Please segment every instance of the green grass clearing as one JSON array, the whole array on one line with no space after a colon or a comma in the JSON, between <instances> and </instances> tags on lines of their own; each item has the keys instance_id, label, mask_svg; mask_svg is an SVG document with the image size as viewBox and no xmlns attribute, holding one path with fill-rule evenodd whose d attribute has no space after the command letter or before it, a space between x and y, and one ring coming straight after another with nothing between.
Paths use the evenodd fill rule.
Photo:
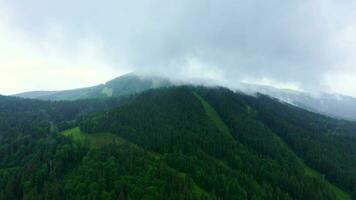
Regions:
<instances>
[{"instance_id":1,"label":"green grass clearing","mask_svg":"<svg viewBox=\"0 0 356 200\"><path fill-rule=\"evenodd\" d=\"M105 87L104 89L103 87L102 93L107 96L109 97L113 96L113 89L111 88Z\"/></svg>"},{"instance_id":2,"label":"green grass clearing","mask_svg":"<svg viewBox=\"0 0 356 200\"><path fill-rule=\"evenodd\" d=\"M137 148L141 148L135 144L131 143L120 137L114 134L110 133L98 133L88 134L81 131L79 127L74 127L76 128L69 129L59 133L65 136L70 137L75 141L80 142L88 142L92 148L97 148L110 144L116 144L120 145L121 144L128 143L134 147ZM157 153L153 152L149 152L147 153L155 159L155 160L159 160L161 159L161 155Z\"/></svg>"},{"instance_id":3,"label":"green grass clearing","mask_svg":"<svg viewBox=\"0 0 356 200\"><path fill-rule=\"evenodd\" d=\"M94 148L98 148L105 145L114 143L115 144L120 144L124 143L124 140L118 136L110 133L100 133L88 134L81 131L79 127L77 127L61 132L61 134L68 137L72 137L74 141L85 142L89 142L90 146Z\"/></svg>"}]
</instances>

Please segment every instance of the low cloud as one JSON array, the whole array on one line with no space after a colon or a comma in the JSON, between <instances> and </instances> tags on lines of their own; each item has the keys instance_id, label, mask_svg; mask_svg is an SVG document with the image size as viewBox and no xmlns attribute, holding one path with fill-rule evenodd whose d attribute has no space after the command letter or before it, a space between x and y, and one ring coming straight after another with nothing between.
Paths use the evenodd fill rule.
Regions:
<instances>
[{"instance_id":1,"label":"low cloud","mask_svg":"<svg viewBox=\"0 0 356 200\"><path fill-rule=\"evenodd\" d=\"M0 94L12 94L24 91L39 90L53 90L70 89L78 87L92 86L115 77L120 71L114 68L112 63L105 56L102 47L102 42L97 39L84 36L80 39L76 40L68 40L61 27L52 26L47 28L44 37L40 39L32 38L24 32L11 25L11 16L5 16L3 11L0 17Z\"/></svg>"},{"instance_id":2,"label":"low cloud","mask_svg":"<svg viewBox=\"0 0 356 200\"><path fill-rule=\"evenodd\" d=\"M356 95L356 59L354 55L356 51L356 13L356 2L349 0L272 0L268 1L256 0L251 1L233 0L222 1L202 0L192 1L188 0L174 1L152 0L114 1L72 1L66 0L49 3L44 0L36 0L29 2L14 0L5 4L9 11L13 15L11 25L24 35L24 43L37 41L41 44L48 42L47 47L61 51L55 57L56 62L44 63L48 68L58 70L57 73L70 74L72 69L79 72L89 70L104 74L94 81L102 81L110 76L106 74L122 73L129 71L167 75L176 79L210 79L229 86L237 85L241 81L267 84L312 91L325 91ZM41 60L47 60L50 56L40 49L31 47L28 51L39 52ZM17 44L16 49L24 49L24 44ZM83 84L70 75L74 83ZM18 38L10 38L6 41L16 40ZM83 67L76 68L75 64ZM57 32L61 33L57 39ZM0 63L1 68L6 65ZM52 28L54 33L49 33Z\"/></svg>"}]
</instances>

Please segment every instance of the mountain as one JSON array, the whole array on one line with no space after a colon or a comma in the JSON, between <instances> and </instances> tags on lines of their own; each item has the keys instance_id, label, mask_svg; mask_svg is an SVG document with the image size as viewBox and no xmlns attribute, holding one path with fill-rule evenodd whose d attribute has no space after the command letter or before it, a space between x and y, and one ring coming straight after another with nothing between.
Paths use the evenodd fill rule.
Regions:
<instances>
[{"instance_id":1,"label":"mountain","mask_svg":"<svg viewBox=\"0 0 356 200\"><path fill-rule=\"evenodd\" d=\"M306 92L299 91L286 89L279 89L272 87L260 85L252 85L244 84L242 91L249 93L259 93L271 96L279 99L288 103L308 110L314 112L326 115L337 118L351 120L356 122L356 98L344 95L336 94L323 93L317 94L313 94Z\"/></svg>"},{"instance_id":2,"label":"mountain","mask_svg":"<svg viewBox=\"0 0 356 200\"><path fill-rule=\"evenodd\" d=\"M141 92L145 90L161 87L164 87L172 85L168 79L163 78L159 77L149 76L141 76L131 73L117 78L107 82L107 83L91 87L70 90L60 91L41 91L27 92L14 95L18 97L35 99L48 100L76 100L80 99L103 98L115 96L122 96Z\"/></svg>"},{"instance_id":3,"label":"mountain","mask_svg":"<svg viewBox=\"0 0 356 200\"><path fill-rule=\"evenodd\" d=\"M28 92L15 95L15 96L25 98L47 100L75 100L82 99L105 98L115 96L123 96L131 94L139 93L146 90L163 87L167 87L177 85L171 82L166 78L155 76L143 76L131 73L119 77L108 82L97 86L86 88L62 91L40 91ZM337 118L356 121L356 98L344 95L323 93L316 95L305 92L292 90L280 89L268 86L247 84L240 84L240 90L247 93L260 93L274 97L286 102L310 111L326 115ZM208 81L195 81L208 84ZM183 82L178 85L184 84Z\"/></svg>"},{"instance_id":4,"label":"mountain","mask_svg":"<svg viewBox=\"0 0 356 200\"><path fill-rule=\"evenodd\" d=\"M186 86L174 87L149 90L126 98L96 99L88 100L55 102L7 97L0 97L0 199L250 199L347 199L356 198L356 125L352 122L336 119L313 113L264 95L251 96L234 92L225 88L213 88ZM60 129L55 127L66 122L70 122L67 127Z\"/></svg>"}]
</instances>

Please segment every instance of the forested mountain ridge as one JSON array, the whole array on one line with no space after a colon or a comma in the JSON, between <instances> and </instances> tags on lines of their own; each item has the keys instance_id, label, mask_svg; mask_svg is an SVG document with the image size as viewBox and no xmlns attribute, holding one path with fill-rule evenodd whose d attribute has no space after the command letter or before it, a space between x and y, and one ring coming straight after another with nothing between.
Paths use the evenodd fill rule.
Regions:
<instances>
[{"instance_id":1,"label":"forested mountain ridge","mask_svg":"<svg viewBox=\"0 0 356 200\"><path fill-rule=\"evenodd\" d=\"M347 199L355 196L355 172L356 156L355 125L350 122L329 118L300 109L265 96L255 97L233 92L224 88L212 88L184 86L152 90L128 98L115 101L111 104L96 101L90 106L79 106L79 111L59 117L61 109L49 113L47 108L56 108L56 104L44 101L16 99L12 97L0 97L0 199ZM68 130L64 132L50 129L66 122ZM73 104L75 109L85 101L61 102L69 107ZM97 105L102 105L100 109L83 112ZM22 115L24 120L16 121L17 115ZM29 125L19 129L10 128L22 125ZM51 118L58 118L61 120L48 120L47 112ZM71 128L79 125L81 131ZM40 117L34 117L29 113L35 113ZM100 145L91 145L100 140Z\"/></svg>"},{"instance_id":2,"label":"forested mountain ridge","mask_svg":"<svg viewBox=\"0 0 356 200\"><path fill-rule=\"evenodd\" d=\"M172 113L177 109L188 115L172 121L183 121L188 118L189 125L182 125L191 131L193 124L198 124L199 122L192 123L194 120L193 116L197 114L199 106L195 105L190 108L185 108L194 102L198 104L197 100L193 96L189 88L179 88L177 92L181 92L184 97L178 98L181 95L169 95L172 89L168 91L163 90L162 96L148 95L151 93L145 93L135 100L141 102L136 104L126 105L103 115L97 116L82 124L82 129L88 132L106 131L110 131L141 145L150 150L159 151L163 148L175 148L175 143L181 139L185 147L191 139L184 139L182 135L178 134L175 136L175 130L183 130L178 127L160 127L159 124L173 124L168 121L172 116L180 116ZM279 102L264 96L256 98L240 94L236 94L226 89L206 89L202 88L195 91L208 101L217 112L230 130L233 130L232 134L226 134L234 137L241 145L249 147L254 151L258 150L256 155L267 154L266 157L278 157L285 162L286 155L278 155L278 152L286 152L286 150L277 150L278 144L279 140L275 136L287 139L283 134L274 134L274 127L263 120L265 116L264 110L253 103L260 102L270 102L280 106L281 112L292 109L289 114L291 118L306 115L308 120L312 120L317 124L309 126L308 121L300 122L299 127L310 134L317 133L320 140L325 139L323 135L331 131L324 128L319 130L314 127L320 123L332 127L335 131L344 127L352 134L355 126L350 125L352 128L345 126L341 120L336 120L302 110ZM346 166L348 173L344 178L353 177L349 188L351 192L355 178L353 170L353 163L355 163L355 147L351 146L355 144L355 140L348 136L335 136L334 141L339 141L330 147L336 148L343 142L347 144L343 137L347 137L351 142L347 145L351 149L344 149L345 152L336 151L337 155L336 159L346 159L351 161ZM216 148L220 154L227 155L229 151L223 148L226 148L230 150L235 148L227 146L228 140L221 143L224 144L217 148L217 141L223 140L216 138L211 140L212 143L202 145L202 147L210 147L208 155L211 154L212 149ZM148 124L147 127L141 124L140 127L133 126L147 116L159 116L162 118L156 119L153 117L145 120ZM346 167L334 163L332 158L324 157L323 161L335 168L340 167ZM201 142L199 138L207 139L205 135L193 140L190 148L198 149L197 148ZM325 146L314 146L307 141L303 141L307 144L303 147L312 149ZM164 106L171 102L181 102L183 107L181 109L178 105L170 106ZM244 150L240 150L230 154L237 155ZM272 109L277 106L271 104L268 108ZM318 149L323 151L318 153L326 153L328 150ZM184 101L188 99L192 99L190 103ZM169 93L167 98L163 95L165 93ZM129 115L124 113L128 113L125 109L130 110ZM158 110L163 110L163 113L159 113ZM347 187L347 181L343 182ZM299 166L296 164L290 164L294 166ZM155 98L151 102L150 98ZM202 125L201 126L208 127L208 125ZM249 162L254 159L249 158ZM153 133L158 135L149 135ZM190 113L193 109L194 113ZM166 135L163 133L171 133ZM135 117L130 118L130 115ZM281 148L284 146L280 144Z\"/></svg>"},{"instance_id":3,"label":"forested mountain ridge","mask_svg":"<svg viewBox=\"0 0 356 200\"><path fill-rule=\"evenodd\" d=\"M86 99L103 98L123 96L132 94L136 94L151 89L155 89L159 88L192 83L199 84L211 84L210 80L189 80L179 82L175 81L171 81L167 78L159 76L153 76L141 75L133 73L129 73L118 77L103 84L91 87L60 91L35 91L22 93L14 95L15 96L25 98L56 101L61 100L73 100ZM268 86L241 83L237 88L246 93L261 93L281 100L310 111L333 117L356 121L356 99L352 97L338 94L333 94L323 93L316 95L306 92L291 90L279 89Z\"/></svg>"},{"instance_id":4,"label":"forested mountain ridge","mask_svg":"<svg viewBox=\"0 0 356 200\"><path fill-rule=\"evenodd\" d=\"M97 85L92 87L75 89L71 90L57 91L38 91L28 92L17 94L14 96L33 99L48 100L72 100L87 99L100 98L115 97L139 93L146 90L155 88L171 86L172 84L169 80L161 77L147 76L143 76L132 73L129 73L109 81L104 84Z\"/></svg>"},{"instance_id":5,"label":"forested mountain ridge","mask_svg":"<svg viewBox=\"0 0 356 200\"><path fill-rule=\"evenodd\" d=\"M336 118L351 120L356 121L356 98L340 94L324 93L317 93L315 94L304 91L299 91L287 89L279 89L272 87L267 86L257 85L244 84L241 90L249 93L253 92L256 93L256 92L274 97L299 107L318 113Z\"/></svg>"}]
</instances>

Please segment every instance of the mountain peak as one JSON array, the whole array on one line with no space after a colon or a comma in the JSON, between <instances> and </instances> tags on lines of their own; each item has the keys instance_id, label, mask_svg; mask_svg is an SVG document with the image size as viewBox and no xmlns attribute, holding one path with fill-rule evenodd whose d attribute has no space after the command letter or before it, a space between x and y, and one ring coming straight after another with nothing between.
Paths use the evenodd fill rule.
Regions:
<instances>
[{"instance_id":1,"label":"mountain peak","mask_svg":"<svg viewBox=\"0 0 356 200\"><path fill-rule=\"evenodd\" d=\"M19 97L36 99L49 100L70 100L85 99L102 98L114 96L120 96L132 94L144 91L145 90L152 89L160 87L165 87L173 84L167 79L156 76L145 76L137 74L138 73L131 73L125 74L107 82L106 83L91 87L75 89L71 90L55 91L41 91L27 92L13 95Z\"/></svg>"}]
</instances>

